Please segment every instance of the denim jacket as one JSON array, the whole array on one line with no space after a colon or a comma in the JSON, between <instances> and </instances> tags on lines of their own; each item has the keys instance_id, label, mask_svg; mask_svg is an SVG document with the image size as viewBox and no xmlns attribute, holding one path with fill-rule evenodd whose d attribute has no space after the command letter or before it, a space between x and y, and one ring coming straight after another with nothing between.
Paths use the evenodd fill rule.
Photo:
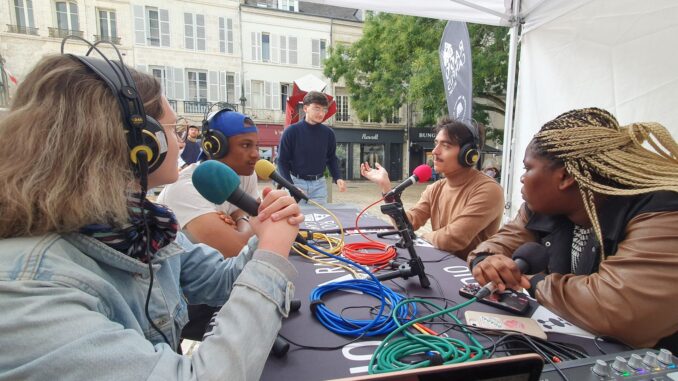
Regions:
<instances>
[{"instance_id":1,"label":"denim jacket","mask_svg":"<svg viewBox=\"0 0 678 381\"><path fill-rule=\"evenodd\" d=\"M194 245L180 233L175 241L156 253L152 262L154 280L148 307L151 319L169 340L170 346L150 325L144 312L150 280L148 265L120 253L94 239L80 234L50 235L0 240L0 380L34 380L49 379L72 380L97 379L133 380L258 380L281 323L281 317L287 316L294 288L290 280L297 273L287 259L272 253L255 249L257 242L254 237L236 258L224 259L216 250L204 245ZM187 303L221 306L213 332L190 358L175 353L181 329L187 320Z\"/></svg>"}]
</instances>

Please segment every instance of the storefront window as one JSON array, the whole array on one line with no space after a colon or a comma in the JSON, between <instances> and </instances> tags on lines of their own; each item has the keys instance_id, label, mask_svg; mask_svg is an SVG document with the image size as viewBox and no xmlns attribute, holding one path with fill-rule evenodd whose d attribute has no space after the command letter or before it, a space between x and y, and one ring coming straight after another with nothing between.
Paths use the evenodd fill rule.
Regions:
<instances>
[{"instance_id":1,"label":"storefront window","mask_svg":"<svg viewBox=\"0 0 678 381\"><path fill-rule=\"evenodd\" d=\"M433 156L432 151L425 151L426 160L425 163L432 168L432 172L431 181L435 181L438 179L438 175L435 171L434 166L434 160Z\"/></svg>"},{"instance_id":2,"label":"storefront window","mask_svg":"<svg viewBox=\"0 0 678 381\"><path fill-rule=\"evenodd\" d=\"M353 143L353 150L354 153L352 170L353 174L353 179L360 179L360 164L366 162L370 164L373 168L376 162L383 166L385 165L385 146L382 144L365 144ZM354 154L358 152L361 154Z\"/></svg>"},{"instance_id":3,"label":"storefront window","mask_svg":"<svg viewBox=\"0 0 678 381\"><path fill-rule=\"evenodd\" d=\"M360 173L361 155L356 154L356 153L361 152L361 144L357 143L353 143L352 146L352 150L353 154L352 159L352 179L360 179L361 177Z\"/></svg>"},{"instance_id":4,"label":"storefront window","mask_svg":"<svg viewBox=\"0 0 678 381\"><path fill-rule=\"evenodd\" d=\"M384 158L384 149L385 149L383 144L361 144L361 154L362 162L366 162L370 164L371 167L374 167L376 162L383 166L385 165Z\"/></svg>"},{"instance_id":5,"label":"storefront window","mask_svg":"<svg viewBox=\"0 0 678 381\"><path fill-rule=\"evenodd\" d=\"M348 171L348 143L337 143L336 148L336 155L338 159L338 164L342 180L343 179L347 179L346 175Z\"/></svg>"}]
</instances>

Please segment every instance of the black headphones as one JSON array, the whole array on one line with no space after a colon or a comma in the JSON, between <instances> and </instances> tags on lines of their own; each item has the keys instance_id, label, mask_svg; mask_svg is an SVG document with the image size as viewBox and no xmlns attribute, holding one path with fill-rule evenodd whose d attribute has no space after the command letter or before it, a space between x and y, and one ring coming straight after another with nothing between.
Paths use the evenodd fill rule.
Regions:
<instances>
[{"instance_id":1,"label":"black headphones","mask_svg":"<svg viewBox=\"0 0 678 381\"><path fill-rule=\"evenodd\" d=\"M120 61L109 60L96 46L100 43L109 43L108 41L100 41L93 44L82 38L73 35L63 38L61 46L61 53L64 54L64 47L67 39L78 39L91 46L84 57L71 54L66 55L79 61L92 71L107 84L119 102L122 114L123 125L129 149L130 164L134 170L137 177L143 177L157 169L163 162L167 153L168 142L163 127L153 118L145 114L144 108L133 79L124 64L120 53L114 44L110 43L116 52ZM88 56L95 49L103 59Z\"/></svg>"},{"instance_id":2,"label":"black headphones","mask_svg":"<svg viewBox=\"0 0 678 381\"><path fill-rule=\"evenodd\" d=\"M222 112L230 112L235 111L228 107L219 110L209 117L209 113L215 105L219 105L219 103L215 103L205 109L204 117L202 123L202 133L201 131L202 138L201 147L209 159L219 160L227 155L229 150L228 143L228 139L222 132L215 129L211 129L209 126L211 120L217 115Z\"/></svg>"},{"instance_id":3,"label":"black headphones","mask_svg":"<svg viewBox=\"0 0 678 381\"><path fill-rule=\"evenodd\" d=\"M112 42L106 41L99 41L93 44L78 36L68 35L61 42L61 54L64 54L64 47L67 39L77 39L91 46L84 57L70 54L66 55L81 62L107 84L119 102L122 113L123 125L129 150L130 163L136 175L140 180L143 198L146 196L148 175L160 166L164 160L167 153L168 141L163 128L155 119L146 115L134 81L124 64L120 52ZM146 252L150 277L145 306L145 312L148 322L160 335L166 343L170 345L168 338L151 319L148 308L150 295L153 288L154 274L152 267L152 261L153 255L150 250L150 232L145 213L141 213L147 239ZM110 61L96 46L102 42L110 44L117 53L119 61ZM98 59L88 56L95 49L103 59Z\"/></svg>"},{"instance_id":4,"label":"black headphones","mask_svg":"<svg viewBox=\"0 0 678 381\"><path fill-rule=\"evenodd\" d=\"M467 167L471 167L475 165L478 161L480 157L478 148L478 144L479 140L476 126L472 126L471 124L462 122L469 130L472 136L472 140L461 144L458 156L458 161L462 166Z\"/></svg>"}]
</instances>

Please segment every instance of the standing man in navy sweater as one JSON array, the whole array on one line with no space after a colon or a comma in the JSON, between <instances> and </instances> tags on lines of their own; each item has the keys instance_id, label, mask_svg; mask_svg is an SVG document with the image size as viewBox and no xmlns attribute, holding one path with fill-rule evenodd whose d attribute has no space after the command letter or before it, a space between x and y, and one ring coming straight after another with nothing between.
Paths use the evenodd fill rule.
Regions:
<instances>
[{"instance_id":1,"label":"standing man in navy sweater","mask_svg":"<svg viewBox=\"0 0 678 381\"><path fill-rule=\"evenodd\" d=\"M279 151L278 168L282 176L291 181L311 199L320 203L327 203L327 189L323 174L325 167L329 167L330 173L340 192L344 192L346 188L345 181L341 179L336 154L336 140L333 130L322 123L328 110L329 103L326 96L322 92L310 91L303 99L304 120L289 126L284 132L281 139Z\"/></svg>"}]
</instances>

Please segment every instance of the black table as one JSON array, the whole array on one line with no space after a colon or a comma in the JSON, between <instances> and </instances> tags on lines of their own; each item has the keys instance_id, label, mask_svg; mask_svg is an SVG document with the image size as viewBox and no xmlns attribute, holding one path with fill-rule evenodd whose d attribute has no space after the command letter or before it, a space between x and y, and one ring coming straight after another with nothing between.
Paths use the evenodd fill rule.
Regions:
<instances>
[{"instance_id":1,"label":"black table","mask_svg":"<svg viewBox=\"0 0 678 381\"><path fill-rule=\"evenodd\" d=\"M301 204L302 213L305 215L305 221L300 225L300 229L326 233L335 233L339 232L339 226L333 218L324 210L316 206L308 204ZM343 204L329 204L325 206L335 214L345 230L349 231L355 229L355 220L361 209L356 206ZM368 230L373 229L393 229L392 225L387 221L368 214L364 213L359 221L360 228Z\"/></svg>"},{"instance_id":2,"label":"black table","mask_svg":"<svg viewBox=\"0 0 678 381\"><path fill-rule=\"evenodd\" d=\"M282 335L297 343L308 346L330 347L343 346L339 350L315 350L299 348L292 344L287 355L282 358L269 357L261 378L263 380L321 380L345 377L367 373L367 366L371 356L383 337L373 338L364 338L352 344L344 345L353 339L335 334L327 329L316 320L309 307L309 295L317 285L349 274L345 270L317 264L297 255L291 255L290 259L299 271L299 276L295 281L296 290L294 298L302 300L302 308L283 321ZM424 261L432 286L428 289L421 288L417 277L385 281L385 285L399 293L410 296L437 297L443 296L458 303L468 300L458 295L458 290L466 283L476 283L465 262L457 257L430 247L417 246L417 253ZM345 292L336 292L327 296L324 301L338 315L343 307L377 305L378 300L369 296ZM592 340L557 334L549 334L549 339L577 345L593 356L601 353L594 346ZM472 310L507 314L505 312L486 305L474 303L467 308ZM624 349L619 346L607 343L600 343L607 352L617 352ZM348 235L345 242L365 241L360 235ZM449 335L468 341L463 334L453 331ZM398 249L399 256L409 258L407 251L403 249ZM378 239L384 242L395 243L396 239ZM357 316L348 312L347 316L363 318L368 316ZM459 317L463 321L463 310L460 310Z\"/></svg>"}]
</instances>

